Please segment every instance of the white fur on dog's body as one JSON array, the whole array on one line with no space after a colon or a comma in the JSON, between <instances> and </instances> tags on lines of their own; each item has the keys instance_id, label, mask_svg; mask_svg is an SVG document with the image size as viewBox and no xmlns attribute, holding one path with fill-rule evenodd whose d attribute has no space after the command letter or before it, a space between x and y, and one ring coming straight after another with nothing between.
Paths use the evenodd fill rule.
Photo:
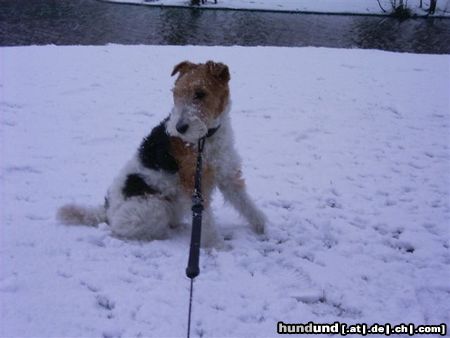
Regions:
<instances>
[{"instance_id":1,"label":"white fur on dog's body","mask_svg":"<svg viewBox=\"0 0 450 338\"><path fill-rule=\"evenodd\" d=\"M107 193L107 199L109 206L106 211L107 218L113 232L121 237L136 238L161 239L166 237L167 228L166 223L172 212L171 204L164 198L172 198L179 194L177 175L146 168L140 163L137 152L125 166L113 182ZM134 197L125 198L122 191L127 176L133 173L140 174L147 184L157 188L161 193L160 195L132 196Z\"/></svg>"}]
</instances>

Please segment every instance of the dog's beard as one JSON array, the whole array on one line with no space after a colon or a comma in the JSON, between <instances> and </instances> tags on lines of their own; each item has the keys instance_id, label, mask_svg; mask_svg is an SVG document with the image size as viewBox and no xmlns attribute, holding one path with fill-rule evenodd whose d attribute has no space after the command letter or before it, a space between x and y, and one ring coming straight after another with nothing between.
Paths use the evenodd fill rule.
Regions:
<instances>
[{"instance_id":1,"label":"dog's beard","mask_svg":"<svg viewBox=\"0 0 450 338\"><path fill-rule=\"evenodd\" d=\"M169 120L167 124L167 131L169 135L180 138L184 141L190 143L195 143L201 138L207 134L208 128L206 124L197 116L193 112L189 111L182 114L180 110L174 107L170 115ZM177 131L176 126L181 119L189 126L186 132L182 134Z\"/></svg>"}]
</instances>

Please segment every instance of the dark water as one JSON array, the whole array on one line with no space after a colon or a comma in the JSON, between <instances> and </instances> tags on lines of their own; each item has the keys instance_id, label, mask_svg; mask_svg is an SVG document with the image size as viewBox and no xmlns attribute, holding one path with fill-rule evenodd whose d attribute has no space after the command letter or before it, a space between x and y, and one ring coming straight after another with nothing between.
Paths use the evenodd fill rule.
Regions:
<instances>
[{"instance_id":1,"label":"dark water","mask_svg":"<svg viewBox=\"0 0 450 338\"><path fill-rule=\"evenodd\" d=\"M92 0L0 0L0 46L53 44L60 45L101 45L109 43L125 44L198 45L241 45L252 46L259 45L282 46L315 46L353 48L367 48L420 53L450 53L450 19L412 19L401 22L397 19L378 17L354 16L318 15L238 11L220 11L192 9L158 8L113 4Z\"/></svg>"}]
</instances>

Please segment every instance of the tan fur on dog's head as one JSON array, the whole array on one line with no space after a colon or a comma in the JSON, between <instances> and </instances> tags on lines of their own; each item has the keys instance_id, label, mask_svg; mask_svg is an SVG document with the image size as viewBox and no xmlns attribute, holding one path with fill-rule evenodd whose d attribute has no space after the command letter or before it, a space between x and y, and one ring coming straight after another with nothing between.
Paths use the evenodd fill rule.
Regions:
<instances>
[{"instance_id":1,"label":"tan fur on dog's head","mask_svg":"<svg viewBox=\"0 0 450 338\"><path fill-rule=\"evenodd\" d=\"M197 106L204 117L210 116L215 118L219 116L224 110L229 98L229 89L228 84L230 77L228 66L222 63L217 63L210 61L204 64L195 64L185 61L175 66L171 75L179 74L174 86L173 93L174 101L175 105L179 104Z\"/></svg>"},{"instance_id":2,"label":"tan fur on dog's head","mask_svg":"<svg viewBox=\"0 0 450 338\"><path fill-rule=\"evenodd\" d=\"M183 139L199 138L205 135L209 128L217 127L217 120L226 109L229 103L229 87L230 75L228 67L226 64L209 61L203 64L196 64L186 61L184 61L175 66L171 75L179 74L173 89L174 109L171 118L176 119L172 123L178 131L170 130ZM178 130L183 130L182 126L189 128L183 133Z\"/></svg>"}]
</instances>

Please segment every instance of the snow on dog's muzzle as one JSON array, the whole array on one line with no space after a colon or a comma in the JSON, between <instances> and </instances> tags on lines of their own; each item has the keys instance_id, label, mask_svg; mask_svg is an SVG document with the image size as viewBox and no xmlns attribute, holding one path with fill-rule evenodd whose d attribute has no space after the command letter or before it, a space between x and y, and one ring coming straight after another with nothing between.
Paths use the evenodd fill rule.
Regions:
<instances>
[{"instance_id":1,"label":"snow on dog's muzzle","mask_svg":"<svg viewBox=\"0 0 450 338\"><path fill-rule=\"evenodd\" d=\"M180 112L178 109L174 108L171 114L170 118L168 122L167 129L170 135L174 136L179 137L183 140L190 143L195 143L199 139L207 134L208 128L206 124L196 115L191 111L184 111Z\"/></svg>"}]
</instances>

